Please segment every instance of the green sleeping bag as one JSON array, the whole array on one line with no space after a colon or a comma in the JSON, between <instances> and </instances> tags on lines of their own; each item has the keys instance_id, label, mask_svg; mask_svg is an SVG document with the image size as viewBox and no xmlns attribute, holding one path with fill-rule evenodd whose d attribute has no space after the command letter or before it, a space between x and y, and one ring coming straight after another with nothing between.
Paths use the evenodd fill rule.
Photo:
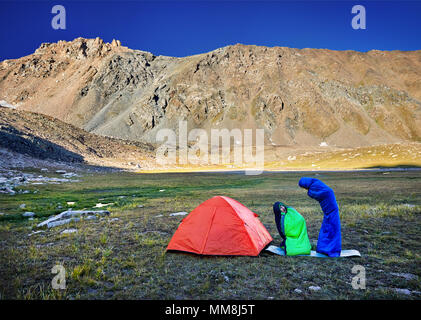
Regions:
<instances>
[{"instance_id":1,"label":"green sleeping bag","mask_svg":"<svg viewBox=\"0 0 421 320\"><path fill-rule=\"evenodd\" d=\"M311 246L308 235L307 231L306 222L303 216L292 207L286 205L280 202L275 202L274 207L275 219L278 230L284 240L281 246L285 251L287 256L293 256L297 255L310 254L311 250ZM288 209L286 213L280 211L280 206L283 205Z\"/></svg>"}]
</instances>

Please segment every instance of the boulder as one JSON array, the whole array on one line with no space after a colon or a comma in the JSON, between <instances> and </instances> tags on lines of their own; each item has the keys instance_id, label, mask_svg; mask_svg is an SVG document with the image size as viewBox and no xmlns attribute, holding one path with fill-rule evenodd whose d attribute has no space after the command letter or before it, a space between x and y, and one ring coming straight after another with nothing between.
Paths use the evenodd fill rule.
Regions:
<instances>
[{"instance_id":1,"label":"boulder","mask_svg":"<svg viewBox=\"0 0 421 320\"><path fill-rule=\"evenodd\" d=\"M32 217L36 214L33 212L26 212L21 215L24 217Z\"/></svg>"},{"instance_id":2,"label":"boulder","mask_svg":"<svg viewBox=\"0 0 421 320\"><path fill-rule=\"evenodd\" d=\"M103 216L105 215L109 215L110 212L106 210L97 210L99 211L91 210L85 210L87 211L79 210L76 211L70 210L63 212L48 219L38 224L37 227L45 227L50 228L69 223L73 221L76 222L80 221L80 217L82 216L86 217L92 215L99 215Z\"/></svg>"}]
</instances>

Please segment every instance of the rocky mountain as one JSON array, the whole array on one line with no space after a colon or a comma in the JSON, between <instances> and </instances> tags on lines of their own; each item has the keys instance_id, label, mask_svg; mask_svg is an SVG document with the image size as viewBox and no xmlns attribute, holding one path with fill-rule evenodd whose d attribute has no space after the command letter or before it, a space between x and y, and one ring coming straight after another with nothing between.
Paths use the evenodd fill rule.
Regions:
<instances>
[{"instance_id":1,"label":"rocky mountain","mask_svg":"<svg viewBox=\"0 0 421 320\"><path fill-rule=\"evenodd\" d=\"M211 52L182 58L158 56L148 52L129 49L116 40L106 44L100 39L78 38L70 42L44 43L31 55L13 60L6 60L0 63L0 99L20 110L27 110L51 116L96 134L146 142L154 142L157 131L162 128L177 129L179 120L188 120L189 129L202 128L206 130L213 128L263 128L267 145L294 146L313 146L325 141L329 146L354 147L406 141L421 141L421 51L370 51L365 53L353 51L335 51L323 49L297 49L282 47L268 47L238 44L221 48Z\"/></svg>"}]
</instances>

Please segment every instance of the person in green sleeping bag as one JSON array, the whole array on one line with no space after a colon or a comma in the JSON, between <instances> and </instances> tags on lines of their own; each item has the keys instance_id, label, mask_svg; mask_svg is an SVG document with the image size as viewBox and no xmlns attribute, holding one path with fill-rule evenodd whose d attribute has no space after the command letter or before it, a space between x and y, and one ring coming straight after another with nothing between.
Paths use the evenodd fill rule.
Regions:
<instances>
[{"instance_id":1,"label":"person in green sleeping bag","mask_svg":"<svg viewBox=\"0 0 421 320\"><path fill-rule=\"evenodd\" d=\"M273 206L275 216L275 220L278 231L280 233L282 240L280 247L284 250L287 256L302 255L310 254L311 250L311 246L307 232L306 222L303 216L292 207L288 206L281 202L276 202Z\"/></svg>"}]
</instances>

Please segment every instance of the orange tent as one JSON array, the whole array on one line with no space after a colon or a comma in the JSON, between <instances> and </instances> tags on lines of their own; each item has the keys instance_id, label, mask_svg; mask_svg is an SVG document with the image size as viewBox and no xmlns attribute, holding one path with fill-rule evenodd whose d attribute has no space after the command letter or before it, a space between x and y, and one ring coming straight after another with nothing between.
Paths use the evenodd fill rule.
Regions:
<instances>
[{"instance_id":1,"label":"orange tent","mask_svg":"<svg viewBox=\"0 0 421 320\"><path fill-rule=\"evenodd\" d=\"M175 250L207 255L234 255L257 256L263 248L273 240L269 233L259 220L257 215L236 200L223 196L215 196L196 207L188 216L184 218L176 231L167 247L167 250Z\"/></svg>"}]
</instances>

